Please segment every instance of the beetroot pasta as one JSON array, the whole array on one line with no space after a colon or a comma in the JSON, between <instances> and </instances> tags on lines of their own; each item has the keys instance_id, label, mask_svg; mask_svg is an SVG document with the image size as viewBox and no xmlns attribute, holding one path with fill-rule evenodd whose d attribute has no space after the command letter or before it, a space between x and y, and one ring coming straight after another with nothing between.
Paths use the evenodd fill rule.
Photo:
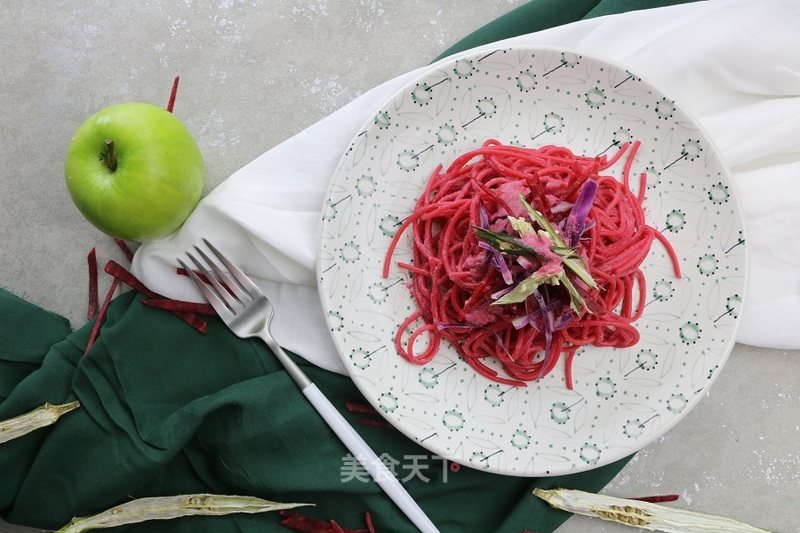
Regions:
<instances>
[{"instance_id":1,"label":"beetroot pasta","mask_svg":"<svg viewBox=\"0 0 800 533\"><path fill-rule=\"evenodd\" d=\"M388 277L396 247L404 233L412 231L412 261L396 263L409 274L408 288L417 308L400 324L394 339L398 353L413 363L426 364L435 357L444 339L479 373L501 383L519 386L548 374L564 356L566 387L572 388L572 358L581 346L629 347L637 343L640 335L633 324L644 311L646 281L641 267L655 239L663 243L679 278L679 265L674 250L659 232L646 224L643 206L646 177L640 174L637 195L630 188L632 162L640 143L624 144L611 156L585 157L558 146L525 148L488 140L479 148L457 157L448 168L436 167L411 214L394 235L385 258L383 276ZM627 156L620 180L608 174L610 168Z\"/></svg>"}]
</instances>

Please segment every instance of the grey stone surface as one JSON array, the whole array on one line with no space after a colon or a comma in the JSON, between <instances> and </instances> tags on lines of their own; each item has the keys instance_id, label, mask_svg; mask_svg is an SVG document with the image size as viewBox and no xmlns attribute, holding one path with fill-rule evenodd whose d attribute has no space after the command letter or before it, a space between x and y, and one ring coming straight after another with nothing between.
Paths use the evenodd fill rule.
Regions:
<instances>
[{"instance_id":1,"label":"grey stone surface","mask_svg":"<svg viewBox=\"0 0 800 533\"><path fill-rule=\"evenodd\" d=\"M181 75L182 83L175 111L196 135L207 163L209 190L252 159L386 79L424 64L464 35L520 4L522 0L453 1L254 0L103 2L37 0L28 2L5 2L0 13L0 163L0 285L67 318L76 326L83 324L86 300L86 252L96 246L101 261L122 258L114 243L85 222L71 202L63 182L63 158L73 130L93 112L111 103L135 100L165 105L173 75ZM800 353L738 346L709 394L679 425L640 453L603 492L621 496L679 493L682 499L676 505L696 511L727 515L774 531L800 531L796 514L800 481ZM627 531L625 527L574 517L558 530L562 533ZM0 533L35 531L0 523Z\"/></svg>"}]
</instances>

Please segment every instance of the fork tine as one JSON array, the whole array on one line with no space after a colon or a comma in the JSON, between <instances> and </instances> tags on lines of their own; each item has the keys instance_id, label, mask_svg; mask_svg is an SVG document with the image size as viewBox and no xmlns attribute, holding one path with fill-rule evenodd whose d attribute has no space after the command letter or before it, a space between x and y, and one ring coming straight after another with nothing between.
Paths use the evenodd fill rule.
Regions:
<instances>
[{"instance_id":1,"label":"fork tine","mask_svg":"<svg viewBox=\"0 0 800 533\"><path fill-rule=\"evenodd\" d=\"M202 249L197 246L194 247L206 263L214 272L222 287L230 293L240 302L244 305L251 299L251 295L238 286L234 279L231 278L229 274L225 272L219 267L218 263L209 257Z\"/></svg>"},{"instance_id":2,"label":"fork tine","mask_svg":"<svg viewBox=\"0 0 800 533\"><path fill-rule=\"evenodd\" d=\"M236 309L243 307L245 305L227 290L223 286L211 271L194 256L191 252L187 251L186 254L209 281L212 287L205 286L209 289L213 288L216 295L232 313L236 314Z\"/></svg>"},{"instance_id":3,"label":"fork tine","mask_svg":"<svg viewBox=\"0 0 800 533\"><path fill-rule=\"evenodd\" d=\"M206 238L202 239L205 244L225 266L230 273L235 277L241 288L247 292L250 296L255 297L261 293L261 291L247 275L237 267L211 243Z\"/></svg>"},{"instance_id":4,"label":"fork tine","mask_svg":"<svg viewBox=\"0 0 800 533\"><path fill-rule=\"evenodd\" d=\"M183 260L178 259L179 263L187 272L195 284L203 294L209 303L215 310L223 321L233 318L233 314L226 303L218 297L215 291L211 288L196 274L194 270L189 268Z\"/></svg>"}]
</instances>

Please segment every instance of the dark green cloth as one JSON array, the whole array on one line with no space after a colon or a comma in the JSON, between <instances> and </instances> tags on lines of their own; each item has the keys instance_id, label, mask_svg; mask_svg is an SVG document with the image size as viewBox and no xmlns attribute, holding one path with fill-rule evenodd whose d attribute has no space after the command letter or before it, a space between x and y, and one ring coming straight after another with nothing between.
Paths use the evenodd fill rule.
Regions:
<instances>
[{"instance_id":1,"label":"dark green cloth","mask_svg":"<svg viewBox=\"0 0 800 533\"><path fill-rule=\"evenodd\" d=\"M130 292L114 299L97 341L88 354L83 353L92 323L71 333L67 321L0 289L0 420L27 412L46 402L57 403L78 399L82 405L54 425L0 446L0 512L7 521L42 528L58 528L74 516L96 513L135 497L204 492L253 495L278 501L317 503L316 507L300 509L302 513L353 528L364 527L364 511L372 513L378 532L415 531L402 514L362 472L354 471L346 451L260 341L236 339L217 319L209 319L209 333L201 335L170 314L141 305L137 294ZM305 364L309 375L378 453L398 462L396 468L410 492L443 532L551 532L569 516L551 509L530 494L533 487L564 486L597 492L615 476L626 460L584 473L538 480L499 476L466 468L456 472L392 428L359 424L360 415L345 410L345 402L365 402L349 379ZM445 54L588 17L680 2L633 0L533 0L459 41ZM205 533L284 531L276 514L184 518L163 522L149 522L120 529L129 532L180 532ZM414 462L420 463L421 475L412 475Z\"/></svg>"},{"instance_id":2,"label":"dark green cloth","mask_svg":"<svg viewBox=\"0 0 800 533\"><path fill-rule=\"evenodd\" d=\"M219 321L211 318L207 335L202 335L171 315L142 305L133 291L114 299L96 343L88 353L83 353L91 324L65 336L64 323L52 315L0 290L5 332L24 333L37 344L19 351L16 335L6 333L0 346L3 369L27 360L38 360L40 365L0 392L6 398L0 406L0 418L8 418L31 410L45 402L58 403L79 399L82 408L63 416L55 425L0 446L0 508L9 522L54 529L66 523L72 516L95 513L135 497L205 492L252 495L279 501L317 503L302 513L352 527L363 527L365 510L373 514L378 531L415 531L372 481L348 467L347 452L259 340L239 340ZM571 486L597 492L616 474L623 462L582 474L538 480L499 476L466 468L456 472L392 428L359 424L366 415L348 412L346 402L366 402L347 378L304 364L309 375L378 453L400 463L395 467L400 477L411 477L405 485L443 532L551 531L568 516L552 510L529 493L534 486ZM247 532L282 531L275 514L250 516L188 518L167 522L152 522L124 528L132 532ZM421 466L421 475L411 475L414 461ZM31 348L42 350L36 358Z\"/></svg>"}]
</instances>

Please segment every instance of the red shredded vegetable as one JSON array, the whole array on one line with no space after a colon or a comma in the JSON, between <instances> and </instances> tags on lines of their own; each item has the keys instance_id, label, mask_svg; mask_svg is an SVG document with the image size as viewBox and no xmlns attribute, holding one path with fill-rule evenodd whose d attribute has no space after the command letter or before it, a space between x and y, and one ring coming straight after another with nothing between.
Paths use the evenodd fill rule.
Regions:
<instances>
[{"instance_id":1,"label":"red shredded vegetable","mask_svg":"<svg viewBox=\"0 0 800 533\"><path fill-rule=\"evenodd\" d=\"M111 259L105 266L104 271L115 278L152 299L166 300L167 298L151 290L126 269ZM198 317L197 314L181 311L171 310L170 312L188 324L201 333L207 333L207 323Z\"/></svg>"},{"instance_id":2,"label":"red shredded vegetable","mask_svg":"<svg viewBox=\"0 0 800 533\"><path fill-rule=\"evenodd\" d=\"M351 412L365 414L378 414L377 410L371 406L363 403L351 402L346 402L345 405L346 409Z\"/></svg>"},{"instance_id":3,"label":"red shredded vegetable","mask_svg":"<svg viewBox=\"0 0 800 533\"><path fill-rule=\"evenodd\" d=\"M202 272L198 271L193 271L204 283L209 284L211 283L209 279ZM179 275L188 277L189 273L183 268L182 267L178 267L175 272Z\"/></svg>"},{"instance_id":4,"label":"red shredded vegetable","mask_svg":"<svg viewBox=\"0 0 800 533\"><path fill-rule=\"evenodd\" d=\"M206 275L199 271L193 271L205 284L211 284L211 282ZM184 268L180 267L176 269L177 275L187 276L188 278L189 274ZM219 280L221 286L225 288L230 290L228 286L223 282Z\"/></svg>"},{"instance_id":5,"label":"red shredded vegetable","mask_svg":"<svg viewBox=\"0 0 800 533\"><path fill-rule=\"evenodd\" d=\"M161 296L148 288L124 267L115 261L109 260L104 267L104 271L113 277L118 279L132 288L152 298L162 298Z\"/></svg>"},{"instance_id":6,"label":"red shredded vegetable","mask_svg":"<svg viewBox=\"0 0 800 533\"><path fill-rule=\"evenodd\" d=\"M633 324L643 313L645 302L645 278L640 268L655 238L665 247L679 278L680 272L678 258L665 238L645 221L643 206L646 176L641 175L638 196L630 191L630 174L639 142L623 145L611 156L582 157L563 147L523 148L489 140L480 148L459 156L447 169L436 168L410 216L402 224L389 245L382 274L388 278L395 250L405 232L412 231L413 264L397 263L410 273L409 289L417 307L399 326L394 339L398 354L415 363L424 364L435 358L442 340L446 340L475 371L502 384L521 385L550 373L564 353L566 387L573 388L571 365L577 349L585 345L623 347L635 345L641 337ZM542 216L567 245L589 273L594 287L557 262L555 242L542 236L546 228L534 222L521 197ZM575 290L569 292L562 276L560 283L538 282L530 298L503 305L492 304L533 273L560 271ZM524 241L528 255L523 257L489 245L476 235L476 228L515 236L518 242ZM628 153L621 180L609 175L609 168ZM533 234L520 235L511 218L525 220L533 226ZM504 376L486 362L492 359L500 363ZM574 309L576 299L584 301L584 309Z\"/></svg>"},{"instance_id":7,"label":"red shredded vegetable","mask_svg":"<svg viewBox=\"0 0 800 533\"><path fill-rule=\"evenodd\" d=\"M642 497L628 498L631 499L652 503L656 503L669 502L675 501L679 499L679 495L675 494L670 494L666 495L648 496Z\"/></svg>"},{"instance_id":8,"label":"red shredded vegetable","mask_svg":"<svg viewBox=\"0 0 800 533\"><path fill-rule=\"evenodd\" d=\"M280 525L295 532L306 533L376 533L371 516L368 512L364 514L367 528L352 529L340 525L334 520L321 520L315 519L293 512L283 510L277 512L282 518Z\"/></svg>"},{"instance_id":9,"label":"red shredded vegetable","mask_svg":"<svg viewBox=\"0 0 800 533\"><path fill-rule=\"evenodd\" d=\"M367 512L365 514L365 520L367 528L368 533L377 533L373 523L372 517L371 513Z\"/></svg>"},{"instance_id":10,"label":"red shredded vegetable","mask_svg":"<svg viewBox=\"0 0 800 533\"><path fill-rule=\"evenodd\" d=\"M394 427L388 422L386 420L380 419L361 418L357 420L361 425L379 427L389 429L394 429Z\"/></svg>"},{"instance_id":11,"label":"red shredded vegetable","mask_svg":"<svg viewBox=\"0 0 800 533\"><path fill-rule=\"evenodd\" d=\"M394 426L393 426L381 417L379 412L371 406L363 403L347 402L345 404L346 409L351 412L361 414L368 414L379 415L375 418L362 417L358 419L358 422L363 425L385 428L390 429L394 429Z\"/></svg>"},{"instance_id":12,"label":"red shredded vegetable","mask_svg":"<svg viewBox=\"0 0 800 533\"><path fill-rule=\"evenodd\" d=\"M107 292L101 307L98 313L94 324L90 332L85 351L88 352L96 340L99 334L100 328L105 317L108 308L119 283L119 279L113 279L110 287Z\"/></svg>"},{"instance_id":13,"label":"red shredded vegetable","mask_svg":"<svg viewBox=\"0 0 800 533\"><path fill-rule=\"evenodd\" d=\"M96 249L93 247L87 256L89 285L88 291L87 320L91 320L97 314L98 298L98 266L96 253Z\"/></svg>"},{"instance_id":14,"label":"red shredded vegetable","mask_svg":"<svg viewBox=\"0 0 800 533\"><path fill-rule=\"evenodd\" d=\"M166 105L166 110L172 114L174 107L177 94L180 76L176 76L174 79L167 106Z\"/></svg>"},{"instance_id":15,"label":"red shredded vegetable","mask_svg":"<svg viewBox=\"0 0 800 533\"><path fill-rule=\"evenodd\" d=\"M87 319L96 318L89 337L85 351L89 350L98 336L108 307L119 285L123 283L144 294L147 298L142 299L141 303L147 306L167 311L175 315L201 333L206 333L208 327L206 322L199 315L215 316L216 312L210 305L169 299L150 290L128 270L112 260L106 263L104 271L113 277L112 283L98 314L98 270L96 249L92 248L87 257L89 276L89 295L87 309ZM125 241L114 239L128 259L132 259L133 254Z\"/></svg>"},{"instance_id":16,"label":"red shredded vegetable","mask_svg":"<svg viewBox=\"0 0 800 533\"><path fill-rule=\"evenodd\" d=\"M128 261L132 261L133 257L133 252L125 241L121 239L114 239L117 245L123 253Z\"/></svg>"}]
</instances>

